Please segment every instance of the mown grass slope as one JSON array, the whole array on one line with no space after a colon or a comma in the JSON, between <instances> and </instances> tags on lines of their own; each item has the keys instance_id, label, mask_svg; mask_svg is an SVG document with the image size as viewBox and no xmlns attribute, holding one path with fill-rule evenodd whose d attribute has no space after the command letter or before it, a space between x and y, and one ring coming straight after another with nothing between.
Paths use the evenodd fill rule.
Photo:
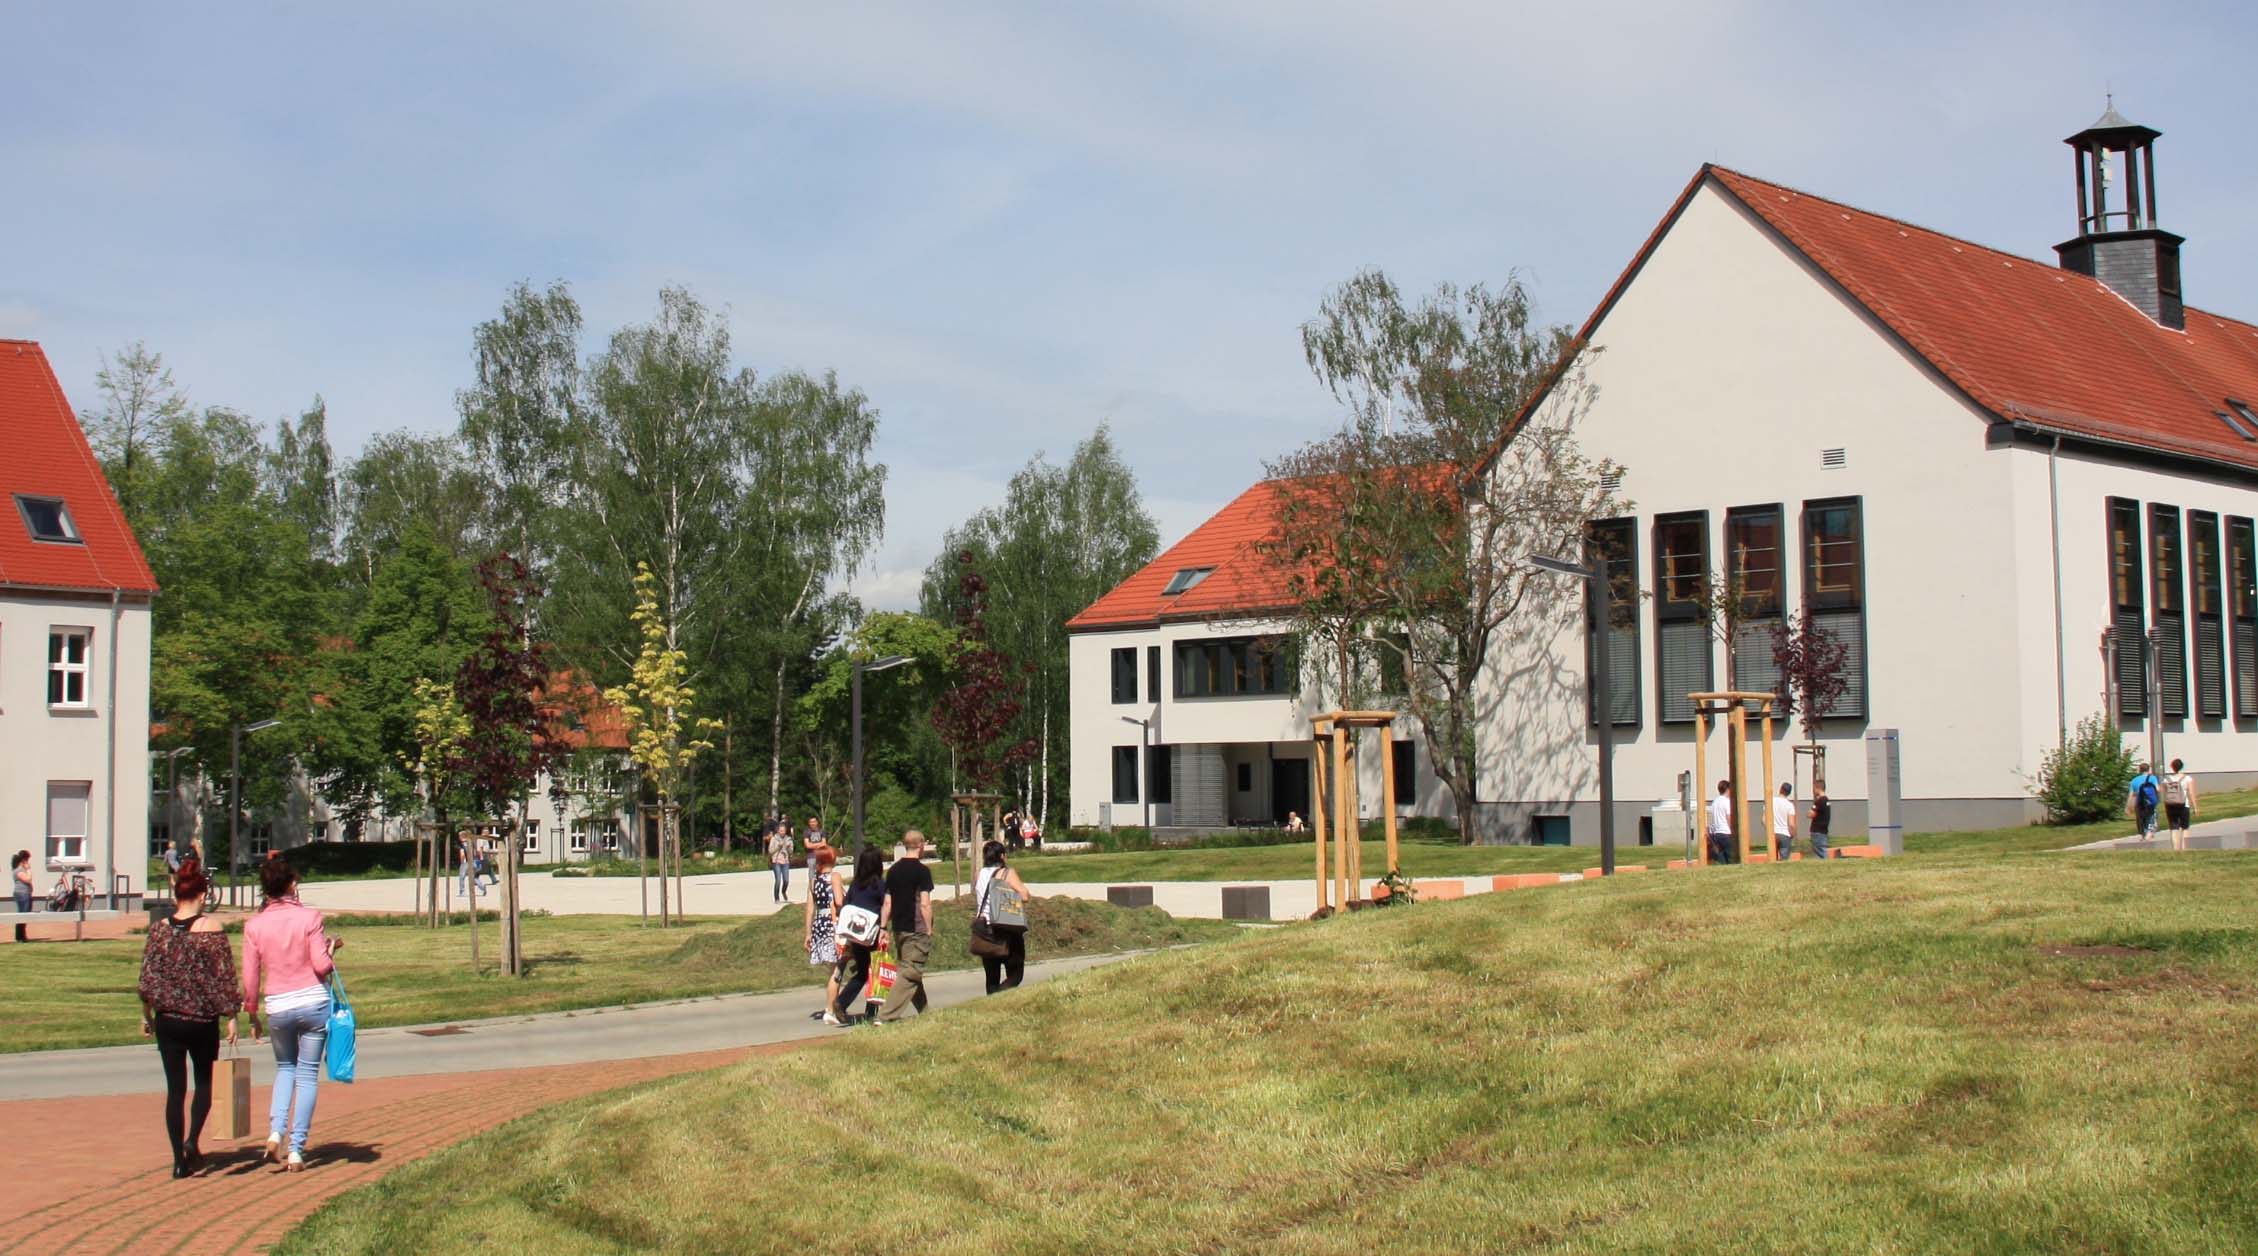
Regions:
<instances>
[{"instance_id":1,"label":"mown grass slope","mask_svg":"<svg viewBox=\"0 0 2258 1256\"><path fill-rule=\"evenodd\" d=\"M1979 1252L2245 1252L2258 1245L2258 858L2236 854L1929 858L1650 874L1557 890L1517 891L1261 932L1224 945L1153 956L780 1057L566 1105L493 1132L332 1203L290 1239L286 1251L330 1253L414 1250L917 1252Z\"/></svg>"}]
</instances>

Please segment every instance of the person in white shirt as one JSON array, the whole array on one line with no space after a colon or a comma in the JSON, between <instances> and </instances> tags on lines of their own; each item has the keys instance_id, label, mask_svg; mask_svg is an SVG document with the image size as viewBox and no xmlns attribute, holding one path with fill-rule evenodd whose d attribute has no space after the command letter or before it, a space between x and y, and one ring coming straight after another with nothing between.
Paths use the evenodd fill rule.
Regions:
<instances>
[{"instance_id":1,"label":"person in white shirt","mask_svg":"<svg viewBox=\"0 0 2258 1256\"><path fill-rule=\"evenodd\" d=\"M1706 828L1710 862L1714 864L1735 862L1736 850L1733 838L1733 823L1729 780L1720 780L1717 784L1717 792L1707 808Z\"/></svg>"},{"instance_id":2,"label":"person in white shirt","mask_svg":"<svg viewBox=\"0 0 2258 1256\"><path fill-rule=\"evenodd\" d=\"M1776 860L1786 861L1792 852L1795 837L1796 809L1793 799L1793 783L1782 783L1776 796L1771 801L1771 825L1776 847Z\"/></svg>"},{"instance_id":3,"label":"person in white shirt","mask_svg":"<svg viewBox=\"0 0 2258 1256\"><path fill-rule=\"evenodd\" d=\"M2159 792L2175 851L2185 852L2197 803L2197 792L2194 780L2184 769L2184 760L2172 759L2169 773L2160 781Z\"/></svg>"}]
</instances>

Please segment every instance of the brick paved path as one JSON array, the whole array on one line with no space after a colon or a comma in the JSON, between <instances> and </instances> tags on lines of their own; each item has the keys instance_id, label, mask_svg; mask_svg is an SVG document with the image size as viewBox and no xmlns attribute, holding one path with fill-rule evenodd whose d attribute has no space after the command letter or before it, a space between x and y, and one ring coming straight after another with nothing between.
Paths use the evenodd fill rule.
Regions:
<instances>
[{"instance_id":1,"label":"brick paved path","mask_svg":"<svg viewBox=\"0 0 2258 1256\"><path fill-rule=\"evenodd\" d=\"M305 1173L287 1174L260 1162L267 1098L265 1088L253 1089L253 1138L232 1144L205 1136L206 1167L197 1178L173 1181L158 1095L0 1102L0 1184L36 1179L65 1201L21 1213L0 1196L0 1253L228 1253L264 1251L330 1197L372 1182L395 1168L538 1108L586 1094L795 1048L798 1042L610 1062L322 1084Z\"/></svg>"}]
</instances>

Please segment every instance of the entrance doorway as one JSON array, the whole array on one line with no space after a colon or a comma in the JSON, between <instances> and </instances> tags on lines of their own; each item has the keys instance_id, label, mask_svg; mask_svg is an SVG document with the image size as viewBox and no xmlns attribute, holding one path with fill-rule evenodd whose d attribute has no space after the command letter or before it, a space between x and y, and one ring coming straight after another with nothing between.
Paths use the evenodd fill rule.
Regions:
<instances>
[{"instance_id":1,"label":"entrance doorway","mask_svg":"<svg viewBox=\"0 0 2258 1256\"><path fill-rule=\"evenodd\" d=\"M1279 758L1271 760L1272 785L1271 798L1272 820L1281 825L1285 824L1289 812L1299 812L1307 822L1311 814L1310 795L1311 784L1309 759L1301 758Z\"/></svg>"}]
</instances>

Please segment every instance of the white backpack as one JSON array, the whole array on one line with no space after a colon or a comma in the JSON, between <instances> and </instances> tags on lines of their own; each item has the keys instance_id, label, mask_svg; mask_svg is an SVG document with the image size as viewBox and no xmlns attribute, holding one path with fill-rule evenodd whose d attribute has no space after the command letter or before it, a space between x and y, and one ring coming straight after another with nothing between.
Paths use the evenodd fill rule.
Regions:
<instances>
[{"instance_id":1,"label":"white backpack","mask_svg":"<svg viewBox=\"0 0 2258 1256\"><path fill-rule=\"evenodd\" d=\"M2183 774L2176 773L2164 778L2161 791L2162 801L2168 805L2185 805L2187 801L2186 778Z\"/></svg>"}]
</instances>

